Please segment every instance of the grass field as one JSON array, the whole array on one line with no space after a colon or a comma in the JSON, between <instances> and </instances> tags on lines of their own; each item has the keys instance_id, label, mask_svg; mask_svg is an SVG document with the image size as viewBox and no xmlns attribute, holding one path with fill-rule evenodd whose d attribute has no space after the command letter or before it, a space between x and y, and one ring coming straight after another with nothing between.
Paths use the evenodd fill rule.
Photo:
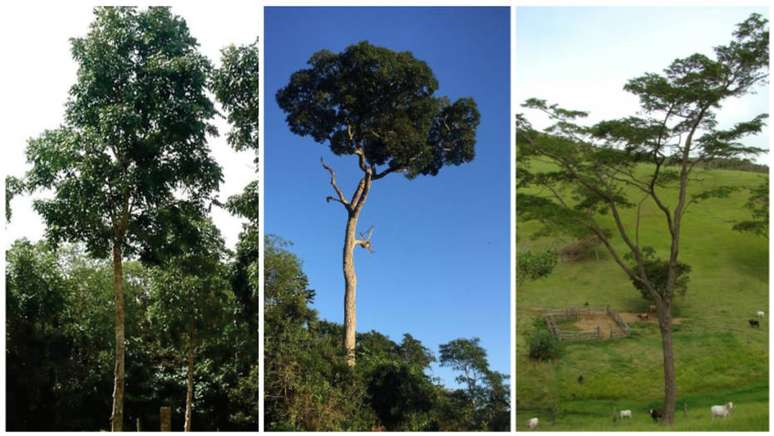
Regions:
<instances>
[{"instance_id":1,"label":"grass field","mask_svg":"<svg viewBox=\"0 0 774 436\"><path fill-rule=\"evenodd\" d=\"M602 342L566 344L560 359L548 363L530 361L527 356L526 335L543 309L581 306L585 303L598 307L610 306L620 312L645 312L649 306L613 260L600 249L599 259L560 263L550 277L520 285L517 292L517 430L527 430L527 420L534 416L540 419L539 430L603 430L618 431L641 430L715 430L768 431L768 240L762 237L732 231L733 222L749 218L750 212L743 207L750 193L742 190L725 199L714 199L691 205L683 222L681 260L693 267L686 296L676 298L674 315L680 319L674 330L679 411L671 428L654 424L648 415L648 409L661 407L663 388L660 334L654 322L634 322L631 337ZM764 174L725 170L699 171L689 193L720 185L751 187L762 182ZM642 245L651 245L663 256L668 246L663 216L653 203L644 203L641 234ZM555 239L530 239L539 224L517 220L517 250L558 248L572 241ZM735 408L728 419L711 419L709 406L734 401ZM760 329L751 329L747 323L759 309L767 312ZM632 409L633 419L613 422L614 410ZM635 210L631 209L625 213L626 224L633 227ZM674 199L676 193L664 191L661 196ZM617 247L623 250L621 238L614 238ZM583 383L577 381L582 373Z\"/></svg>"}]
</instances>

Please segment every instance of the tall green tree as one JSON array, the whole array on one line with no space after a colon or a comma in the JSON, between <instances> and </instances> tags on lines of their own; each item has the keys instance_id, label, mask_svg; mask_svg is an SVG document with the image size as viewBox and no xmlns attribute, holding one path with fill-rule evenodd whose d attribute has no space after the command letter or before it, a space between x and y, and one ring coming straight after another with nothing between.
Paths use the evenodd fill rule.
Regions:
<instances>
[{"instance_id":1,"label":"tall green tree","mask_svg":"<svg viewBox=\"0 0 774 436\"><path fill-rule=\"evenodd\" d=\"M181 207L201 208L206 198L217 189L222 178L221 167L210 157L206 137L217 132L209 121L216 112L206 92L210 63L198 50L198 43L191 35L184 20L161 6L142 10L131 7L99 7L94 10L95 19L86 37L72 38L72 54L78 66L77 81L71 88L63 125L28 142L27 159L33 166L25 178L30 189L43 188L53 191L53 199L37 199L33 206L47 224L47 237L54 241L83 241L91 255L105 258L112 250L115 312L115 362L113 404L111 427L115 432L123 429L125 353L124 298L122 262L125 256L140 254L153 259L152 252L179 221ZM187 202L181 202L179 193L187 194Z\"/></svg>"},{"instance_id":2,"label":"tall green tree","mask_svg":"<svg viewBox=\"0 0 774 436\"><path fill-rule=\"evenodd\" d=\"M180 356L186 368L186 401L184 431L191 431L193 414L195 369L199 352L213 337L222 334L228 311L229 294L226 272L224 243L216 227L208 219L196 218L193 224L198 230L199 234L194 243L187 242L183 253L166 260L155 272L153 282L153 304L150 309L151 318L178 350L185 350L185 356Z\"/></svg>"},{"instance_id":3,"label":"tall green tree","mask_svg":"<svg viewBox=\"0 0 774 436\"><path fill-rule=\"evenodd\" d=\"M371 250L372 229L356 237L358 219L374 182L392 173L401 173L410 180L420 175L436 175L446 165L460 165L474 159L475 132L480 118L475 102L470 98L462 98L452 103L447 98L434 96L439 84L429 66L408 52L396 52L361 41L338 54L324 49L312 55L308 62L309 67L293 73L287 86L278 91L276 97L279 105L287 114L286 120L292 132L302 136L309 136L319 143L327 143L335 155L355 155L362 175L352 196L348 198L337 184L335 171L321 160L322 165L330 176L330 183L336 195L325 199L341 203L347 214L343 253L343 270L345 282L344 313L345 333L343 343L349 365L354 367L356 340L356 292L357 280L354 262L354 247Z\"/></svg>"},{"instance_id":4,"label":"tall green tree","mask_svg":"<svg viewBox=\"0 0 774 436\"><path fill-rule=\"evenodd\" d=\"M258 40L250 44L242 46L229 46L221 51L221 66L214 71L211 86L217 99L227 113L226 117L232 129L227 133L227 141L236 151L253 150L256 154L254 163L258 164L259 134L259 100L260 92L259 73L260 69ZM256 231L258 223L258 181L252 181L245 188L243 192L230 198L226 206L233 213L247 218L250 222L245 231Z\"/></svg>"},{"instance_id":5,"label":"tall green tree","mask_svg":"<svg viewBox=\"0 0 774 436\"><path fill-rule=\"evenodd\" d=\"M259 191L258 180L248 182L242 193L229 197L226 207L231 213L247 218L248 222L243 225L232 266L231 280L233 289L248 319L249 341L255 345L254 364L249 371L250 376L241 378L234 395L240 399L254 398L253 406L244 408L255 412L242 414L240 419L254 418L257 429L259 388L258 383L258 369L259 283ZM258 165L259 132L260 60L257 40L249 45L227 47L221 51L221 65L214 73L211 87L217 99L227 113L227 119L232 127L227 136L228 143L237 151L250 149L255 152L254 162Z\"/></svg>"},{"instance_id":6,"label":"tall green tree","mask_svg":"<svg viewBox=\"0 0 774 436\"><path fill-rule=\"evenodd\" d=\"M638 288L645 290L656 304L662 344L664 384L664 423L673 423L677 394L672 337L672 309L674 293L684 282L685 265L680 262L681 232L682 221L688 207L704 199L729 195L730 188L725 186L702 190L693 187L691 175L699 164L719 159L728 159L762 152L758 148L746 146L740 142L745 136L760 132L768 115L764 114L726 129L718 129L716 115L726 100L746 95L767 78L769 53L767 20L755 13L736 27L731 43L714 48L714 57L698 54L674 60L661 74L649 73L628 81L624 88L638 97L642 110L640 115L604 121L587 127L577 122L588 113L560 108L537 99L529 99L523 106L546 113L554 123L544 130L534 129L525 116L517 116L519 167L517 182L520 188L541 187L539 195L536 190L518 190L519 218L537 220L548 226L578 233L590 231L598 237L616 262ZM639 231L640 213L644 202L651 202L663 217L663 233L668 242L668 249L660 252L641 243ZM630 262L611 241L599 219L602 214L612 217L615 235L621 238ZM636 209L634 227L628 227L621 215L624 208ZM536 160L548 163L547 170L531 171L530 163ZM675 189L676 197L668 199L666 188Z\"/></svg>"}]
</instances>

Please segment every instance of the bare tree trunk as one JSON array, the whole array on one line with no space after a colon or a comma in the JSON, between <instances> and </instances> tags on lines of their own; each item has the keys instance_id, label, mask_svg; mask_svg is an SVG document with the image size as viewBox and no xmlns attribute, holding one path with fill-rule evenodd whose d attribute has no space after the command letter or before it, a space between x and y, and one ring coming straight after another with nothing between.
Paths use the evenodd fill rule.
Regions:
<instances>
[{"instance_id":1,"label":"bare tree trunk","mask_svg":"<svg viewBox=\"0 0 774 436\"><path fill-rule=\"evenodd\" d=\"M115 309L115 357L114 380L113 402L111 420L111 431L123 431L123 425L124 381L125 379L125 316L122 259L121 242L114 242L113 247L113 278Z\"/></svg>"},{"instance_id":2,"label":"bare tree trunk","mask_svg":"<svg viewBox=\"0 0 774 436\"><path fill-rule=\"evenodd\" d=\"M346 362L349 367L354 367L356 360L356 295L357 279L354 264L354 248L358 245L371 251L370 233L364 240L358 240L355 234L360 212L368 196L374 176L374 168L368 166L364 152L361 147L356 147L359 166L364 173L351 199L347 200L337 184L335 171L321 160L322 167L331 175L330 183L337 195L336 197L328 196L325 201L337 201L344 206L348 214L343 251L343 270L345 282L344 315L344 325L345 331L343 343L346 355ZM383 177L386 172L377 177Z\"/></svg>"},{"instance_id":3,"label":"bare tree trunk","mask_svg":"<svg viewBox=\"0 0 774 436\"><path fill-rule=\"evenodd\" d=\"M673 422L676 405L677 388L676 383L676 376L674 366L674 361L672 337L671 303L665 302L659 302L657 306L660 330L662 338L663 370L664 372L664 400L663 419L664 423L671 425Z\"/></svg>"},{"instance_id":4,"label":"bare tree trunk","mask_svg":"<svg viewBox=\"0 0 774 436\"><path fill-rule=\"evenodd\" d=\"M194 334L195 332L192 327L187 358L187 383L186 406L184 429L185 432L190 432L191 428L193 405L193 387L194 371L195 351Z\"/></svg>"},{"instance_id":5,"label":"bare tree trunk","mask_svg":"<svg viewBox=\"0 0 774 436\"><path fill-rule=\"evenodd\" d=\"M354 263L354 250L357 238L355 234L357 226L359 210L349 213L346 227L343 251L343 270L345 282L344 315L344 325L345 329L344 342L344 346L346 353L346 359L348 367L355 367L356 333L356 296L357 278Z\"/></svg>"}]
</instances>

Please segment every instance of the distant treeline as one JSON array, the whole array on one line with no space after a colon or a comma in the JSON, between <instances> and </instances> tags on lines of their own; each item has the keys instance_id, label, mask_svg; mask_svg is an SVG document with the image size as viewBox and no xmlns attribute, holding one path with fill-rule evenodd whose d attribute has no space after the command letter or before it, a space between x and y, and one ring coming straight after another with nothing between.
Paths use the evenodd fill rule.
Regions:
<instances>
[{"instance_id":1,"label":"distant treeline","mask_svg":"<svg viewBox=\"0 0 774 436\"><path fill-rule=\"evenodd\" d=\"M505 375L489 368L486 352L480 345L478 339L456 339L440 346L438 363L457 371L458 388L446 387L426 373L437 357L418 340L406 333L399 343L376 331L357 334L357 365L353 368L348 367L342 347L343 325L319 319L316 311L310 307L316 293L310 289L299 259L288 250L288 244L274 238L268 238L265 245L265 383L264 398L266 431L455 431L468 430L508 431L510 424L509 386Z\"/></svg>"},{"instance_id":2,"label":"distant treeline","mask_svg":"<svg viewBox=\"0 0 774 436\"><path fill-rule=\"evenodd\" d=\"M748 159L732 158L727 159L718 159L707 162L703 162L698 165L706 169L722 169L744 171L763 173L769 173L769 167L764 164L755 163Z\"/></svg>"}]
</instances>

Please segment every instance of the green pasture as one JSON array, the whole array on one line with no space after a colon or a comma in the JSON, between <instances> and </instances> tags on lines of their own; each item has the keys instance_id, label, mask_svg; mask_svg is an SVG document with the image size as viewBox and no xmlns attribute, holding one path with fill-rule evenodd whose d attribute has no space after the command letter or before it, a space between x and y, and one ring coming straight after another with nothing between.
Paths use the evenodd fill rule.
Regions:
<instances>
[{"instance_id":1,"label":"green pasture","mask_svg":"<svg viewBox=\"0 0 774 436\"><path fill-rule=\"evenodd\" d=\"M526 335L543 309L588 305L599 307L608 305L620 312L643 312L649 306L602 247L598 261L594 256L578 262L560 262L551 276L537 281L523 283L517 291L517 429L526 431L528 418L539 417L539 430L603 430L618 431L641 430L768 430L768 240L762 237L733 231L732 226L737 221L749 218L750 213L744 206L749 194L745 189L761 182L765 176L759 173L724 170L697 170L689 194L720 185L735 186L741 188L728 198L707 200L690 206L683 222L681 260L692 267L687 294L675 300L674 350L676 358L679 409L672 428L654 424L646 412L652 407L660 407L663 389L660 334L654 322L637 322L632 325L633 336L610 341L567 344L560 359L550 362L533 362L527 358ZM653 246L662 257L667 253L668 241L663 214L651 201L643 204L640 239L643 245ZM533 239L538 223L517 221L517 250L559 248L573 241L560 237ZM734 401L735 409L728 419L711 419L710 405ZM748 322L759 309L767 312L760 329L749 328ZM635 416L630 420L613 422L613 411L630 408ZM633 230L636 208L624 211L625 225ZM660 193L672 203L677 192L665 190ZM623 251L623 241L614 237L615 245ZM601 218L612 230L612 221ZM577 381L582 373L583 383Z\"/></svg>"}]
</instances>

